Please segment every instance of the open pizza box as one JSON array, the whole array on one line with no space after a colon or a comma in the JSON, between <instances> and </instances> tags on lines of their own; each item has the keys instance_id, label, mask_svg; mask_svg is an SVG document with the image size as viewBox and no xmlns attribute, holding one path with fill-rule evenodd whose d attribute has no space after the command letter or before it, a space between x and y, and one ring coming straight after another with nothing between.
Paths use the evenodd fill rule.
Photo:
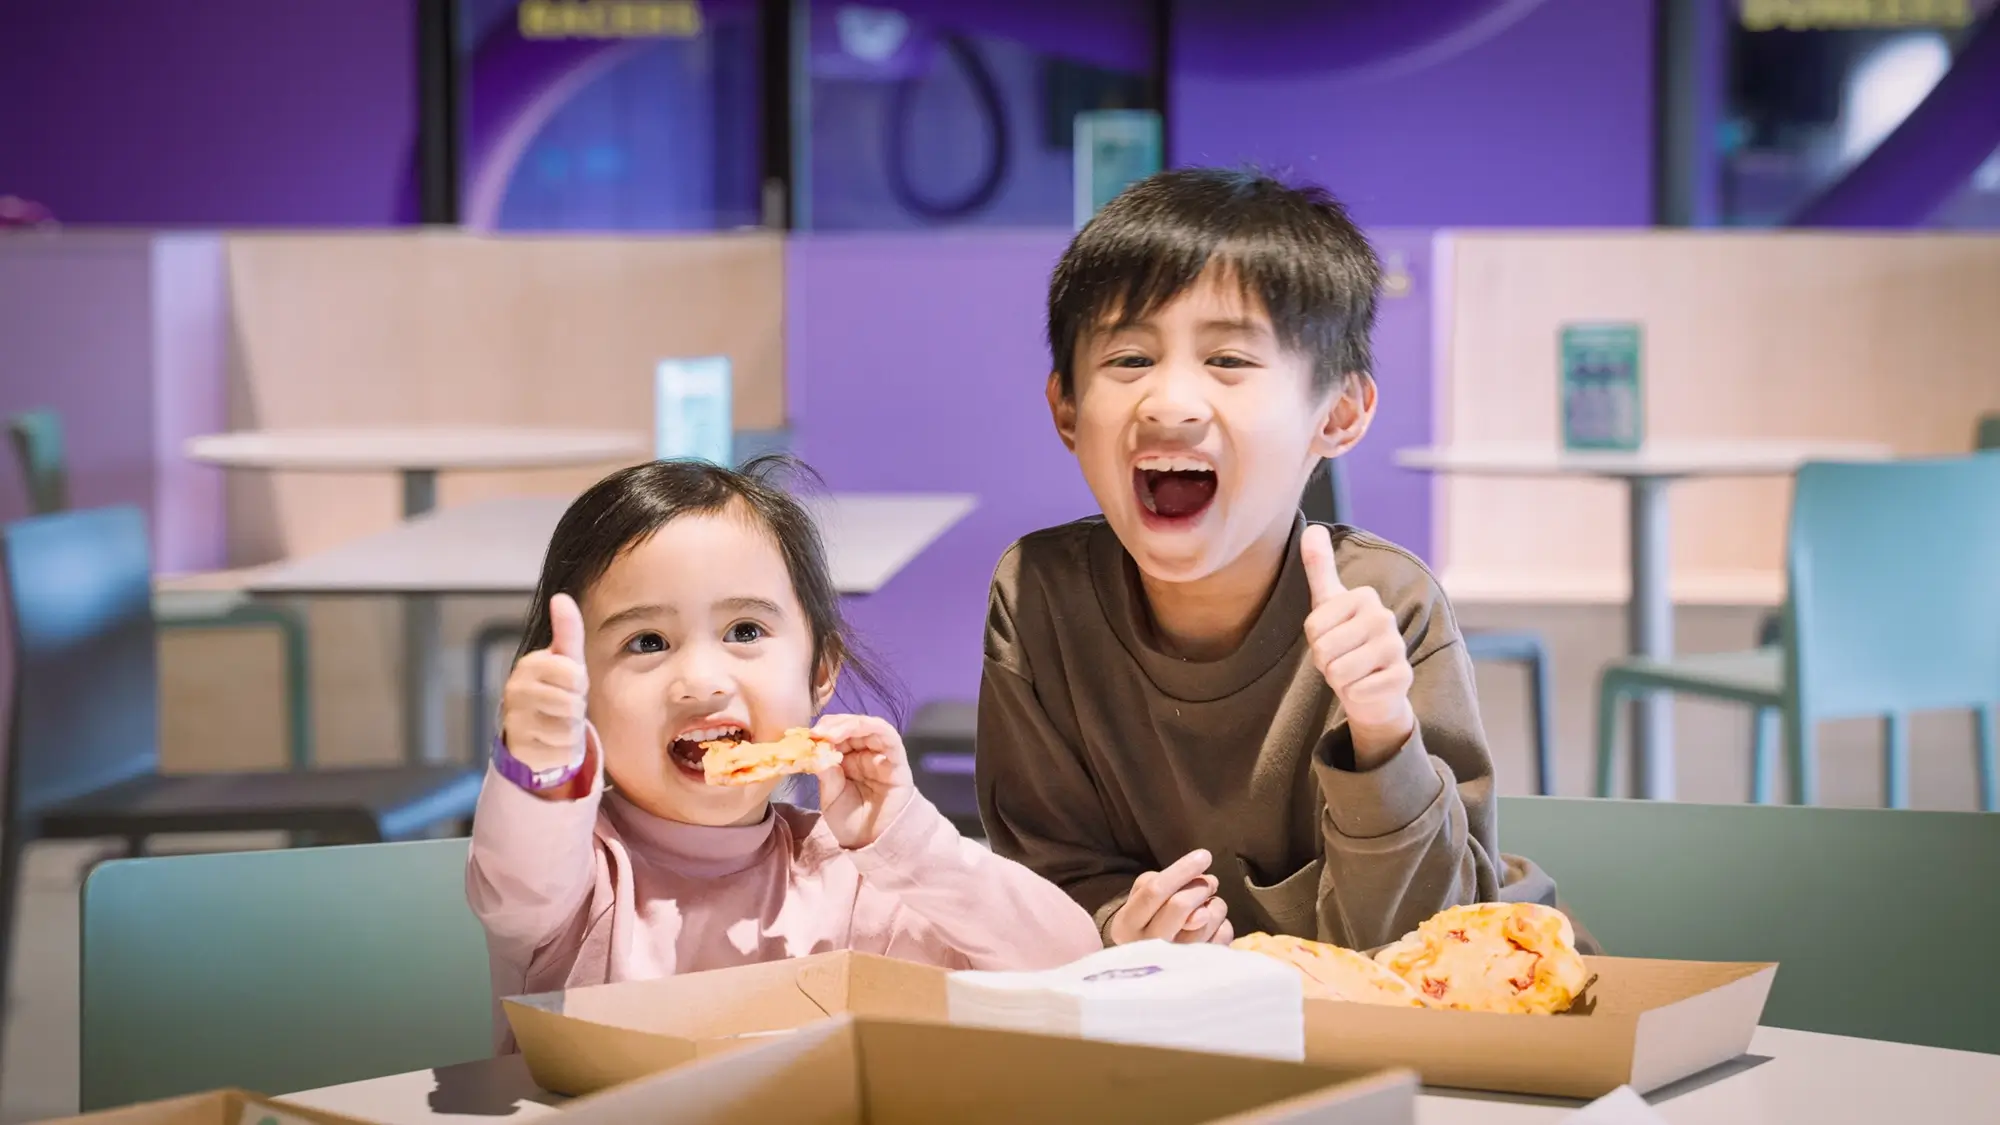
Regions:
<instances>
[{"instance_id":1,"label":"open pizza box","mask_svg":"<svg viewBox=\"0 0 2000 1125\"><path fill-rule=\"evenodd\" d=\"M1555 1016L1507 1015L1391 1007L1318 1000L1305 1002L1307 1060L1360 1067L1410 1067L1419 1072L1426 1085L1573 1098L1598 1098L1625 1084L1643 1094L1736 1058L1748 1049L1777 971L1778 965L1587 957L1595 978L1574 1010Z\"/></svg>"},{"instance_id":2,"label":"open pizza box","mask_svg":"<svg viewBox=\"0 0 2000 1125\"><path fill-rule=\"evenodd\" d=\"M1417 1081L1408 1070L1375 1072L981 1029L844 1017L570 1103L559 1114L560 1125L770 1125L933 1125L1012 1125L1023 1122L1091 1122L1095 1125L1163 1125L1299 1123L1318 1125L1414 1125Z\"/></svg>"},{"instance_id":3,"label":"open pizza box","mask_svg":"<svg viewBox=\"0 0 2000 1125\"><path fill-rule=\"evenodd\" d=\"M48 1125L366 1125L354 1119L294 1106L239 1090L226 1089L138 1104L62 1119Z\"/></svg>"},{"instance_id":4,"label":"open pizza box","mask_svg":"<svg viewBox=\"0 0 2000 1125\"><path fill-rule=\"evenodd\" d=\"M502 1007L535 1082L545 1090L572 1096L586 1094L709 1056L755 1045L798 1028L844 1014L942 1023L947 1012L945 970L868 954L840 951L798 958L643 981L594 986L506 999Z\"/></svg>"}]
</instances>

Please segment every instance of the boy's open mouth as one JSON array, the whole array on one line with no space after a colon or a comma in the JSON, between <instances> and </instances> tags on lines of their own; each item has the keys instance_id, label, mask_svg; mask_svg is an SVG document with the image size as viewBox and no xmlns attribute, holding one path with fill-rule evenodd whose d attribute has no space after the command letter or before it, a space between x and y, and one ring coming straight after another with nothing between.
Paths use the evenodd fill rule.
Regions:
<instances>
[{"instance_id":1,"label":"boy's open mouth","mask_svg":"<svg viewBox=\"0 0 2000 1125\"><path fill-rule=\"evenodd\" d=\"M1134 490L1143 510L1153 519L1148 521L1171 525L1191 521L1201 515L1213 502L1217 489L1217 476L1213 469L1177 467L1168 469L1137 467L1133 473Z\"/></svg>"},{"instance_id":2,"label":"boy's open mouth","mask_svg":"<svg viewBox=\"0 0 2000 1125\"><path fill-rule=\"evenodd\" d=\"M748 734L742 727L722 726L713 728L690 731L673 741L669 747L669 757L672 763L685 774L697 779L705 779L704 761L705 753L700 744L704 742L723 740L739 740L748 738Z\"/></svg>"}]
</instances>

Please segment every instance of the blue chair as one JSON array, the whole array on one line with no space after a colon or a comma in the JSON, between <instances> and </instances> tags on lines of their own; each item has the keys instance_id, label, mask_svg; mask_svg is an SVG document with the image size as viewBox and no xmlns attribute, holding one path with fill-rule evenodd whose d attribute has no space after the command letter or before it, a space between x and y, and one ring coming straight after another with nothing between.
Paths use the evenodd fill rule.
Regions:
<instances>
[{"instance_id":1,"label":"blue chair","mask_svg":"<svg viewBox=\"0 0 2000 1125\"><path fill-rule=\"evenodd\" d=\"M1636 657L1612 664L1601 674L1598 700L1597 795L1610 796L1615 788L1615 746L1620 700L1642 692L1668 690L1740 702L1755 710L1751 794L1759 804L1773 799L1776 736L1782 725L1790 766L1792 803L1817 803L1816 724L1827 719L1880 716L1885 720L1885 791L1890 808L1908 807L1908 712L1967 708L1974 711L1981 808L2000 811L2000 752L1996 752L1995 712L2000 692L2000 456L1972 457L1878 463L1806 465L1796 479L1787 552L1788 593L1780 644L1751 651L1692 655L1659 662Z\"/></svg>"},{"instance_id":2,"label":"blue chair","mask_svg":"<svg viewBox=\"0 0 2000 1125\"><path fill-rule=\"evenodd\" d=\"M2000 960L1982 953L2000 926L2000 817L1991 814L1504 797L1499 800L1500 840L1507 851L1533 857L1558 883L1565 903L1611 955L1710 961L1778 961L1781 966L1762 1021L1772 1026L2000 1054ZM1950 959L1949 983L1913 981L1911 970L1923 971L1926 942L1968 951ZM1896 950L1917 952L1916 962L1888 960Z\"/></svg>"},{"instance_id":3,"label":"blue chair","mask_svg":"<svg viewBox=\"0 0 2000 1125\"><path fill-rule=\"evenodd\" d=\"M154 596L154 613L160 630L251 628L275 628L283 645L289 761L294 769L310 768L312 755L309 674L309 646L305 622L298 613L231 591L159 591ZM66 449L60 417L52 410L32 410L13 415L6 422L28 494L31 514L46 515L69 509Z\"/></svg>"},{"instance_id":4,"label":"blue chair","mask_svg":"<svg viewBox=\"0 0 2000 1125\"><path fill-rule=\"evenodd\" d=\"M275 831L348 842L411 838L470 819L484 772L466 767L431 766L169 775L159 773L157 639L151 605L151 553L143 516L135 507L70 510L17 521L0 528L0 549L13 654L13 688L0 810L0 1005L4 1005L5 970L23 852L40 839L112 839L140 854L152 836L185 833Z\"/></svg>"},{"instance_id":5,"label":"blue chair","mask_svg":"<svg viewBox=\"0 0 2000 1125\"><path fill-rule=\"evenodd\" d=\"M484 935L465 900L466 839L118 860L98 865L84 883L82 898L81 1106L85 1111L223 1086L284 1093L462 1062L492 1054L495 1015Z\"/></svg>"}]
</instances>

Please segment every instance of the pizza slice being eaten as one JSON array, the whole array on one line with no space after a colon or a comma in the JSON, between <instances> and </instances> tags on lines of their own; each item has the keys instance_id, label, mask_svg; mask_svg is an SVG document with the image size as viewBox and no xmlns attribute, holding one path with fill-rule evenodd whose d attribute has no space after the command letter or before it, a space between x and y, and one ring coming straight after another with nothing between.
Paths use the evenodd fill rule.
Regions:
<instances>
[{"instance_id":1,"label":"pizza slice being eaten","mask_svg":"<svg viewBox=\"0 0 2000 1125\"><path fill-rule=\"evenodd\" d=\"M1263 954L1292 965L1304 979L1304 993L1307 998L1410 1007L1425 1007L1424 999L1413 986L1364 954L1341 947L1287 935L1255 933L1236 939L1231 948Z\"/></svg>"},{"instance_id":2,"label":"pizza slice being eaten","mask_svg":"<svg viewBox=\"0 0 2000 1125\"><path fill-rule=\"evenodd\" d=\"M1576 948L1574 930L1566 915L1555 909L1532 903L1482 903L1450 908L1421 923L1417 930L1375 955L1378 962L1416 988L1431 1007L1477 1012L1552 1014L1568 1010L1592 979L1586 964Z\"/></svg>"},{"instance_id":3,"label":"pizza slice being eaten","mask_svg":"<svg viewBox=\"0 0 2000 1125\"><path fill-rule=\"evenodd\" d=\"M719 740L701 743L703 774L709 785L746 786L790 774L815 773L838 766L843 756L831 743L805 728L791 728L779 740L766 743L732 740Z\"/></svg>"}]
</instances>

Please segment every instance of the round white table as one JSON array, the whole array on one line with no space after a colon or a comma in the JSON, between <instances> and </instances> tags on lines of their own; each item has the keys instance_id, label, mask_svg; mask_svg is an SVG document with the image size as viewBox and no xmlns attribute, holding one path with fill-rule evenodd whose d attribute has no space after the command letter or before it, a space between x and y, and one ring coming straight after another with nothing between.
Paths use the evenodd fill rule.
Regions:
<instances>
[{"instance_id":1,"label":"round white table","mask_svg":"<svg viewBox=\"0 0 2000 1125\"><path fill-rule=\"evenodd\" d=\"M401 475L403 496L402 512L405 519L434 510L438 475L444 471L524 470L620 462L649 456L651 447L644 435L634 432L488 427L433 427L411 426L239 431L191 438L184 447L190 460L235 469L352 473L391 472ZM448 760L442 695L424 688L440 671L440 604L435 596L416 594L403 598L404 749L411 760L434 763Z\"/></svg>"},{"instance_id":2,"label":"round white table","mask_svg":"<svg viewBox=\"0 0 2000 1125\"><path fill-rule=\"evenodd\" d=\"M364 427L231 432L189 439L184 450L192 460L230 468L344 473L393 472L402 476L406 518L435 508L437 476L444 471L492 471L563 467L620 461L648 456L651 446L642 434L608 431L488 427Z\"/></svg>"},{"instance_id":3,"label":"round white table","mask_svg":"<svg viewBox=\"0 0 2000 1125\"><path fill-rule=\"evenodd\" d=\"M1481 442L1397 451L1396 464L1407 469L1468 475L1543 477L1582 476L1623 480L1629 491L1629 595L1630 651L1635 655L1666 661L1673 656L1673 603L1669 584L1670 528L1666 488L1676 480L1692 477L1740 477L1790 475L1809 460L1880 460L1892 454L1886 446L1861 443L1762 440L1654 441L1633 452L1570 452L1548 442ZM1634 702L1631 725L1635 763L1634 784L1640 797L1672 800L1675 787L1670 701L1650 695Z\"/></svg>"}]
</instances>

